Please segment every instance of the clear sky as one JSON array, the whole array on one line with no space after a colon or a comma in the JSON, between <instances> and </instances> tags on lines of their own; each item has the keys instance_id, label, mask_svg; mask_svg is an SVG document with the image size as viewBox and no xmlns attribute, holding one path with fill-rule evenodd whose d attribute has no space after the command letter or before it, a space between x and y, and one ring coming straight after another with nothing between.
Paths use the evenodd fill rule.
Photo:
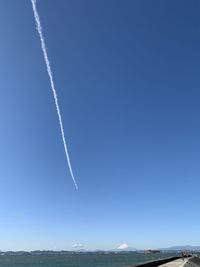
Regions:
<instances>
[{"instance_id":1,"label":"clear sky","mask_svg":"<svg viewBox=\"0 0 200 267\"><path fill-rule=\"evenodd\" d=\"M200 159L200 2L196 0L186 1L178 0L133 0L78 0L38 1L38 7L51 63L63 118L64 127L74 173L79 187L77 192L74 186L66 162L55 106L35 24L30 0L0 0L0 7L0 123L0 249L71 249L73 244L80 243L87 249L106 249L115 248L122 243L139 248L152 248L183 244L199 245Z\"/></svg>"}]
</instances>

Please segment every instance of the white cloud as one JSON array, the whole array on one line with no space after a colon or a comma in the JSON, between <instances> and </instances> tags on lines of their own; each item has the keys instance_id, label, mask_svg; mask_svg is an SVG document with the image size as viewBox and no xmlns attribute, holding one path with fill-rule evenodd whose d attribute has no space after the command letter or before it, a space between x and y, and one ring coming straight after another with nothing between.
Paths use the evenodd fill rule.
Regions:
<instances>
[{"instance_id":1,"label":"white cloud","mask_svg":"<svg viewBox=\"0 0 200 267\"><path fill-rule=\"evenodd\" d=\"M79 243L80 244L74 244L73 243L72 248L77 249L82 249L84 246L83 245Z\"/></svg>"},{"instance_id":2,"label":"white cloud","mask_svg":"<svg viewBox=\"0 0 200 267\"><path fill-rule=\"evenodd\" d=\"M128 249L129 248L128 244L124 243L120 245L117 249Z\"/></svg>"}]
</instances>

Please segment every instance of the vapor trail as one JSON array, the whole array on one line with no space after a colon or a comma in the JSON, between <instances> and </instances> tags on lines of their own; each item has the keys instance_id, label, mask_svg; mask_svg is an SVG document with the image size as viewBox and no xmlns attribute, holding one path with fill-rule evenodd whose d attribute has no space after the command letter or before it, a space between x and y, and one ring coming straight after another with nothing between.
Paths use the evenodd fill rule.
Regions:
<instances>
[{"instance_id":1,"label":"vapor trail","mask_svg":"<svg viewBox=\"0 0 200 267\"><path fill-rule=\"evenodd\" d=\"M65 138L64 129L62 121L62 119L58 102L57 94L56 91L53 78L53 74L51 68L50 62L48 56L45 42L43 34L39 15L37 9L36 4L36 0L31 0L34 16L36 24L36 26L40 39L41 45L41 49L42 49L45 62L47 70L48 75L50 80L50 83L54 99L58 116L61 133L62 138L65 152L68 165L71 176L75 186L78 191L78 186L74 177L68 151Z\"/></svg>"}]
</instances>

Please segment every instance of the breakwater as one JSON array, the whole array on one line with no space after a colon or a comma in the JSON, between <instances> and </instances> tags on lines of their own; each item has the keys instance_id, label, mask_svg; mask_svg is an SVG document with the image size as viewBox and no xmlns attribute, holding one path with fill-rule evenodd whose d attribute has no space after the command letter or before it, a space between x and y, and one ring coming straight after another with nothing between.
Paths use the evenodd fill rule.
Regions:
<instances>
[{"instance_id":1,"label":"breakwater","mask_svg":"<svg viewBox=\"0 0 200 267\"><path fill-rule=\"evenodd\" d=\"M129 266L130 267L155 267L160 265L165 264L172 261L177 260L183 257L179 256L176 256L174 257L173 257L162 259L151 261L146 262L135 265Z\"/></svg>"}]
</instances>

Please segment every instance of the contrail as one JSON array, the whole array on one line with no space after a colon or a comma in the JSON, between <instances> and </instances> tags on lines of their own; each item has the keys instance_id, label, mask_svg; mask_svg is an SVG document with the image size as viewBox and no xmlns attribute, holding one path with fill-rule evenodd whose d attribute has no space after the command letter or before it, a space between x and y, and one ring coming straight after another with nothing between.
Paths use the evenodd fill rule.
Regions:
<instances>
[{"instance_id":1,"label":"contrail","mask_svg":"<svg viewBox=\"0 0 200 267\"><path fill-rule=\"evenodd\" d=\"M56 107L58 117L59 121L60 129L64 147L65 152L68 165L71 176L75 186L78 191L78 186L74 177L74 176L71 164L67 147L65 137L63 124L59 106L58 101L57 95L55 87L53 78L53 74L51 68L50 62L48 56L45 42L43 34L39 15L37 9L36 4L36 0L31 0L34 16L36 24L36 26L40 39L41 45L41 49L42 49L45 62L47 70L48 75L50 80L50 83L54 99Z\"/></svg>"}]
</instances>

